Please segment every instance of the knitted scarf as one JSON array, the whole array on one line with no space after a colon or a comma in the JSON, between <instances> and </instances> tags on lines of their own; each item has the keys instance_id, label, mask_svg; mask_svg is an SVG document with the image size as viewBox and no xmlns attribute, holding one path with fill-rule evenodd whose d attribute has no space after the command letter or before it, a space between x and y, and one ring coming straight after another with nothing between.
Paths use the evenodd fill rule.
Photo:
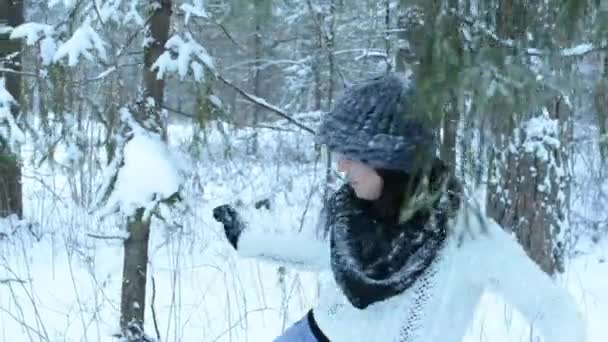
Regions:
<instances>
[{"instance_id":1,"label":"knitted scarf","mask_svg":"<svg viewBox=\"0 0 608 342\"><path fill-rule=\"evenodd\" d=\"M328 202L326 214L326 224L330 233L331 259L332 270L336 281L353 306L362 309L376 302L381 301L401 293L413 285L418 278L432 263L443 245L447 235L447 227L448 219L454 216L460 204L460 183L446 172L431 183L426 181L402 208L399 222L391 224L374 219L364 201L356 197L353 189L348 184L341 187Z\"/></svg>"}]
</instances>

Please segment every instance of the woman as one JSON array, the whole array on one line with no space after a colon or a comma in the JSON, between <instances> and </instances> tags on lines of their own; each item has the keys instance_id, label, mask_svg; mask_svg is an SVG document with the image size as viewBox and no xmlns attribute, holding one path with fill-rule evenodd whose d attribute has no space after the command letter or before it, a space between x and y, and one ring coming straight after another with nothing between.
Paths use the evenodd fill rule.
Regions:
<instances>
[{"instance_id":1,"label":"woman","mask_svg":"<svg viewBox=\"0 0 608 342\"><path fill-rule=\"evenodd\" d=\"M388 75L370 80L347 90L331 112L325 117L318 134L318 141L338 155L338 171L346 173L348 182L337 191L328 202L321 221L328 233L328 244L320 241L315 245L288 242L285 237L264 236L266 250L260 250L256 233L232 207L225 205L214 209L214 218L223 223L228 240L242 255L261 257L310 269L331 270L331 275L321 288L319 304L274 342L320 341L461 342L484 291L491 290L513 304L549 342L577 342L585 340L585 327L573 300L531 261L517 242L492 220L484 217L463 199L460 185L442 161L435 157L436 144L433 129L415 115L412 107L413 87L397 76ZM279 248L286 244L303 248Z\"/></svg>"}]
</instances>

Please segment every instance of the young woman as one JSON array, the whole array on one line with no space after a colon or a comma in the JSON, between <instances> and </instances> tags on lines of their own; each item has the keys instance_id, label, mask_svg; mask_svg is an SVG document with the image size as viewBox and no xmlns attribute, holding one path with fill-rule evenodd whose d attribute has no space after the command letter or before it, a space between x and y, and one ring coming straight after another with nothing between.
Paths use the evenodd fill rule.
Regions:
<instances>
[{"instance_id":1,"label":"young woman","mask_svg":"<svg viewBox=\"0 0 608 342\"><path fill-rule=\"evenodd\" d=\"M484 291L489 290L501 295L525 316L547 342L584 342L585 325L573 300L531 261L516 241L491 219L482 216L476 208L463 198L460 185L442 161L435 157L436 144L433 129L415 115L411 104L413 87L393 74L370 80L348 89L319 128L318 141L339 155L337 169L347 175L348 182L332 196L322 214L322 224L329 236L315 245L289 242L285 237L264 236L265 246L278 246L270 250L260 250L255 230L228 204L214 209L214 217L223 224L228 240L243 255L284 262L310 270L330 270L332 275L322 285L318 305L274 342L316 341L451 342L461 342ZM297 248L279 248L286 243Z\"/></svg>"}]
</instances>

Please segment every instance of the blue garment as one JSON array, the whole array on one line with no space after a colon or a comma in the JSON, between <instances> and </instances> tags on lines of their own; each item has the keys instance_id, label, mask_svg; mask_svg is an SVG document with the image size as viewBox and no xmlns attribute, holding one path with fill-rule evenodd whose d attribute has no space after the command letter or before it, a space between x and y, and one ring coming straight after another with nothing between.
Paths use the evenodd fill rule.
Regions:
<instances>
[{"instance_id":1,"label":"blue garment","mask_svg":"<svg viewBox=\"0 0 608 342\"><path fill-rule=\"evenodd\" d=\"M306 316L294 324L285 331L284 334L276 338L273 342L330 342L318 327L315 320L311 309Z\"/></svg>"}]
</instances>

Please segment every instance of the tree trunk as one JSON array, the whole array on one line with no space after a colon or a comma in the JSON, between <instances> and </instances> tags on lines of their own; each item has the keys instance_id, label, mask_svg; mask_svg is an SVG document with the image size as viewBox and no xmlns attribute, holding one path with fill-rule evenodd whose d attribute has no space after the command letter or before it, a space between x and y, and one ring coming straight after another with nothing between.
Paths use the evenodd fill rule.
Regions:
<instances>
[{"instance_id":1,"label":"tree trunk","mask_svg":"<svg viewBox=\"0 0 608 342\"><path fill-rule=\"evenodd\" d=\"M444 114L443 125L443 133L440 154L441 159L447 164L452 174L456 174L456 153L457 133L458 125L460 117L457 104L458 102L455 94L452 94L450 102L446 107L446 110Z\"/></svg>"},{"instance_id":2,"label":"tree trunk","mask_svg":"<svg viewBox=\"0 0 608 342\"><path fill-rule=\"evenodd\" d=\"M313 92L313 106L312 110L315 111L322 110L323 83L322 78L321 51L323 51L324 41L322 23L323 18L321 13L318 13L316 9L312 5L312 3L308 0L307 2L308 10L313 20L314 29L316 37L314 48L316 51L313 58L312 69L314 83Z\"/></svg>"},{"instance_id":3,"label":"tree trunk","mask_svg":"<svg viewBox=\"0 0 608 342\"><path fill-rule=\"evenodd\" d=\"M604 57L603 61L604 65L603 77L597 84L594 91L594 104L595 106L599 131L599 147L602 163L606 163L608 159L608 57Z\"/></svg>"},{"instance_id":4,"label":"tree trunk","mask_svg":"<svg viewBox=\"0 0 608 342\"><path fill-rule=\"evenodd\" d=\"M123 280L121 298L121 314L120 323L123 334L129 341L142 341L144 334L144 323L148 254L148 247L150 232L150 219L144 219L143 209L139 209L135 215L128 220L127 227L129 238L124 242ZM150 70L152 65L162 53L167 40L170 26L171 6L170 0L161 0L160 6L156 6L157 2L153 1L150 5L151 11L151 17L148 34L152 41L144 50L143 88L143 98L139 103L139 107L134 116L138 123L150 131L160 134L166 139L166 135L161 118L161 111L164 95L164 80L157 80L156 73Z\"/></svg>"},{"instance_id":5,"label":"tree trunk","mask_svg":"<svg viewBox=\"0 0 608 342\"><path fill-rule=\"evenodd\" d=\"M425 52L427 42L430 34L425 29L424 14L422 8L416 5L412 5L410 1L406 0L400 0L398 11L398 23L397 25L399 30L396 55L395 60L395 70L400 73L404 73L415 64L421 61Z\"/></svg>"},{"instance_id":6,"label":"tree trunk","mask_svg":"<svg viewBox=\"0 0 608 342\"><path fill-rule=\"evenodd\" d=\"M17 151L11 151L7 142L3 142L0 136L0 217L6 217L10 215L16 215L21 218L23 213L21 171ZM0 26L3 22L13 27L23 24L23 0L0 0ZM10 93L17 103L20 103L21 93L21 79L20 75L12 73L0 74L0 77L4 77L6 89ZM8 39L8 35L0 35L0 59L7 56L21 51L21 43L17 41L12 41ZM13 58L3 66L17 71L21 70L21 56ZM11 108L12 113L16 118L17 112L17 108Z\"/></svg>"},{"instance_id":7,"label":"tree trunk","mask_svg":"<svg viewBox=\"0 0 608 342\"><path fill-rule=\"evenodd\" d=\"M253 94L259 98L261 95L262 80L261 67L261 61L263 52L262 39L262 23L265 18L263 18L265 14L265 4L258 1L254 1L254 22L255 26L254 43L255 63L253 79ZM258 136L257 129L254 128L254 131L249 144L249 150L248 152L255 155L258 151ZM254 104L253 109L253 127L257 126L260 120L260 107Z\"/></svg>"},{"instance_id":8,"label":"tree trunk","mask_svg":"<svg viewBox=\"0 0 608 342\"><path fill-rule=\"evenodd\" d=\"M328 76L327 103L327 107L330 108L333 106L334 96L335 63L334 53L335 47L335 34L336 12L336 7L335 0L331 0L329 6L329 20L326 47L327 51L328 63L329 68L328 69L329 74Z\"/></svg>"},{"instance_id":9,"label":"tree trunk","mask_svg":"<svg viewBox=\"0 0 608 342\"><path fill-rule=\"evenodd\" d=\"M129 233L129 237L125 240L124 245L123 276L121 299L121 330L128 341L141 341L144 335L144 331L143 327L144 323L145 301L147 273L148 253L148 246L150 231L150 220L143 220L143 211L141 208L134 217L130 218L127 224L127 229Z\"/></svg>"},{"instance_id":10,"label":"tree trunk","mask_svg":"<svg viewBox=\"0 0 608 342\"><path fill-rule=\"evenodd\" d=\"M533 117L529 113L515 114L511 117L502 119L498 118L493 124L493 152L488 188L487 213L506 229L513 231L529 256L546 272L550 274L563 271L562 248L556 238L565 225L564 207L567 203L569 178L567 168L567 154L564 148L568 123L568 116L564 111L566 107L561 105L561 98L554 98L550 104L546 105L547 113L535 119L543 118L554 121L560 127L555 131L547 131L543 133L560 142L557 146L547 143L540 137L526 137L525 123ZM533 13L532 9L526 7L527 3L521 1L499 0L496 22L498 35L503 39L525 40L528 27L529 13Z\"/></svg>"}]
</instances>

